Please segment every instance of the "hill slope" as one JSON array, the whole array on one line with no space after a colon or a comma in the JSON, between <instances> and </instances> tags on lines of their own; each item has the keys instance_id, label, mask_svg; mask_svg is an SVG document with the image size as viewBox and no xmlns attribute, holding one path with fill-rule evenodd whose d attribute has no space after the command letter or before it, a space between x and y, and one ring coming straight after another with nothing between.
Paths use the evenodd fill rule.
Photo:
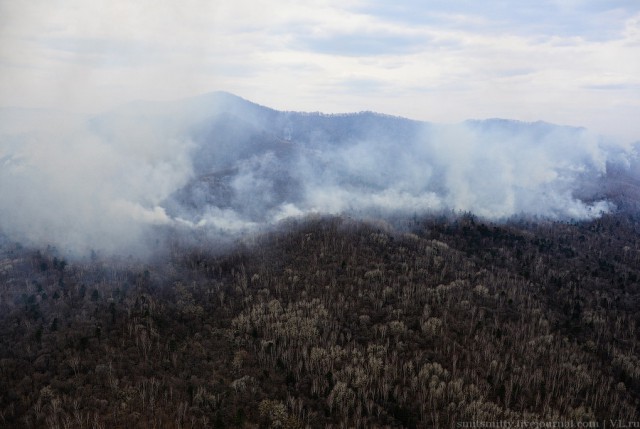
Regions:
<instances>
[{"instance_id":1,"label":"hill slope","mask_svg":"<svg viewBox=\"0 0 640 429\"><path fill-rule=\"evenodd\" d=\"M174 242L171 259L150 265L104 260L69 264L49 252L32 252L6 242L2 247L0 319L0 415L3 427L55 427L59 425L118 427L322 427L326 425L412 427L449 427L463 421L637 421L640 398L640 362L637 351L640 295L640 234L638 219L620 214L577 224L524 222L501 225L482 222L470 216L447 216L405 221L405 232L397 232L382 224L366 224L340 218L309 219L217 255L204 247L182 247Z\"/></svg>"},{"instance_id":2,"label":"hill slope","mask_svg":"<svg viewBox=\"0 0 640 429\"><path fill-rule=\"evenodd\" d=\"M166 133L190 139L191 180L162 202L171 215L198 223L204 220L215 226L222 210L239 224L272 223L292 213L312 212L361 215L369 213L420 212L442 209L467 210L489 218L501 218L523 213L561 219L592 217L611 210L619 202L612 199L605 178L611 173L627 182L636 182L631 164L638 165L638 155L579 128L555 125L542 122L528 123L499 119L466 122L453 125L438 125L368 112L331 115L316 113L282 112L261 106L227 93L213 93L172 103L138 103L94 121L102 130L117 129L123 117L146 123L152 128L162 125Z\"/></svg>"},{"instance_id":3,"label":"hill slope","mask_svg":"<svg viewBox=\"0 0 640 429\"><path fill-rule=\"evenodd\" d=\"M621 209L634 212L638 207L640 159L637 147L620 146L580 128L502 120L471 121L449 125L426 123L368 112L333 115L317 113L283 112L260 106L227 93L214 93L188 99L161 103L135 102L78 124L75 118L49 117L47 112L0 112L0 229L18 241L43 246L53 244L71 254L87 255L92 249L114 254L121 252L143 254L154 246L157 225L194 229L214 237L234 237L240 232L265 230L287 217L314 214L347 215L359 218L422 215L443 210L467 211L488 219L499 220L524 215L560 220L589 219Z\"/></svg>"}]
</instances>

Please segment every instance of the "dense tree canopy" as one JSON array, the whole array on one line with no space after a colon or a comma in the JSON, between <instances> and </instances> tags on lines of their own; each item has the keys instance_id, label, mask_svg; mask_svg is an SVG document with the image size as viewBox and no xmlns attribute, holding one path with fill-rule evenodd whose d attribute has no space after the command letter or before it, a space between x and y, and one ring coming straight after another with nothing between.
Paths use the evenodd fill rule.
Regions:
<instances>
[{"instance_id":1,"label":"dense tree canopy","mask_svg":"<svg viewBox=\"0 0 640 429\"><path fill-rule=\"evenodd\" d=\"M151 263L105 259L96 254L84 261L66 261L53 249L29 249L4 241L0 255L0 426L11 428L36 427L176 427L448 427L462 421L602 421L606 419L637 420L640 401L640 356L637 351L640 289L640 225L634 216L619 214L580 224L522 220L503 224L487 223L465 214L399 221L394 225L357 222L342 218L308 219L221 252L212 250L208 244L170 246L170 256Z\"/></svg>"}]
</instances>

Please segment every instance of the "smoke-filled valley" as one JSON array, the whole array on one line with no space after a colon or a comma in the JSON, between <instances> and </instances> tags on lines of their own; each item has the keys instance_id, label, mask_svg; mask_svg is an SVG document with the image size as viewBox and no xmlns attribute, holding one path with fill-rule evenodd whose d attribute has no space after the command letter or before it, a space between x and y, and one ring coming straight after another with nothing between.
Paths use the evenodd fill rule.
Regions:
<instances>
[{"instance_id":1,"label":"smoke-filled valley","mask_svg":"<svg viewBox=\"0 0 640 429\"><path fill-rule=\"evenodd\" d=\"M172 102L134 102L88 119L60 112L7 109L0 111L0 427L117 428L516 427L603 427L631 425L640 419L640 313L640 145L619 143L581 128L497 119L438 125L368 112L336 115L276 111L223 92Z\"/></svg>"}]
</instances>

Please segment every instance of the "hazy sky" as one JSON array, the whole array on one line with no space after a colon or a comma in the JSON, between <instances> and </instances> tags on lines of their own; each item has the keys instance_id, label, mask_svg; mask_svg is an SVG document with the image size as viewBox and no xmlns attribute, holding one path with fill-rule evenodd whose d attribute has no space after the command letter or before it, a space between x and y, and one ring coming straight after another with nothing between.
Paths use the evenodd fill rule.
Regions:
<instances>
[{"instance_id":1,"label":"hazy sky","mask_svg":"<svg viewBox=\"0 0 640 429\"><path fill-rule=\"evenodd\" d=\"M278 109L335 112L369 110L437 122L454 122L470 118L500 117L587 126L595 131L640 140L640 3L636 0L437 0L433 1L345 0L173 0L0 0L0 106L60 107L94 113L134 99L158 100L179 98L216 90L225 90Z\"/></svg>"}]
</instances>

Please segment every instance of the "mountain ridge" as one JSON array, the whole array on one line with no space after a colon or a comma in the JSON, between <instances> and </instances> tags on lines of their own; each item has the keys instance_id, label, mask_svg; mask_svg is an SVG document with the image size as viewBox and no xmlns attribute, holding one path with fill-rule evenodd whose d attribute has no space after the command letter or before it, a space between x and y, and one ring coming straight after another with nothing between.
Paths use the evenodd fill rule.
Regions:
<instances>
[{"instance_id":1,"label":"mountain ridge","mask_svg":"<svg viewBox=\"0 0 640 429\"><path fill-rule=\"evenodd\" d=\"M528 122L506 119L468 120L458 124L438 124L368 111L336 114L282 111L263 106L226 92L213 92L203 96L209 104L221 109L201 121L193 137L196 142L194 156L197 166L195 176L207 177L217 172L211 166L227 171L240 172L244 169L249 181L256 179L255 171L265 171L260 159L265 156L278 179L268 173L260 183L282 179L298 183L296 189L308 189L311 175L312 187L327 185L363 189L359 196L347 191L350 200L367 200L366 192L375 195L380 189L384 193L389 188L382 178L389 178L392 187L400 187L384 197L382 193L373 199L412 199L410 210L424 211L426 206L418 200L427 201L437 194L443 202L435 204L434 209L453 205L455 209L471 210L490 217L507 215L529 210L517 208L518 200L512 209L500 202L498 208L475 209L471 207L483 203L455 203L445 194L453 192L449 170L460 161L449 154L452 149L464 159L470 150L474 159L468 174L473 174L475 168L486 169L487 181L491 182L491 162L498 174L509 165L494 160L506 157L510 160L519 160L518 150L529 152L532 158L548 163L551 156L558 166L549 166L549 177L577 176L577 171L589 172L595 181L598 175L606 174L605 155L610 149L602 147L602 140L581 127L557 125L542 121ZM295 198L274 198L278 203L308 206L300 210L327 210L314 203L305 203L304 199L310 192L297 192ZM567 162L562 158L574 151L583 153L575 158L576 167L563 167ZM526 189L530 180L537 180L542 184L552 179L520 179L516 176L514 185ZM576 190L563 189L557 199L571 199ZM351 205L338 204L338 208L329 208L329 213L337 213ZM265 202L262 212L277 210L277 206ZM584 196L584 200L596 201L596 191ZM235 207L229 199L220 203L224 208ZM553 208L542 215L556 216L557 209ZM236 130L230 139L224 129L230 128ZM577 216L578 205L571 203L575 207L567 210ZM231 158L237 163L233 169L226 164ZM271 186L266 192L283 194ZM480 152L484 147L491 158ZM524 196L521 203L529 205ZM399 158L407 158L400 162L393 162ZM233 186L234 180L229 178L228 182ZM403 169L415 174L404 174ZM595 211L608 209L603 206Z\"/></svg>"},{"instance_id":2,"label":"mountain ridge","mask_svg":"<svg viewBox=\"0 0 640 429\"><path fill-rule=\"evenodd\" d=\"M360 218L429 213L447 210L466 212L497 221L523 215L557 220L590 219L619 209L636 210L640 205L637 190L640 156L637 149L623 147L580 128L499 119L466 121L458 124L438 124L369 112L342 114L307 113L279 111L222 91L170 102L136 102L92 118L83 126L61 130L59 121L38 121L32 126L0 129L3 168L0 182L2 227L29 241L47 240L68 248L89 248L98 236L110 248L141 243L144 231L156 224L187 226L216 234L233 235L274 225L288 217L301 217L309 214L346 215Z\"/></svg>"}]
</instances>

